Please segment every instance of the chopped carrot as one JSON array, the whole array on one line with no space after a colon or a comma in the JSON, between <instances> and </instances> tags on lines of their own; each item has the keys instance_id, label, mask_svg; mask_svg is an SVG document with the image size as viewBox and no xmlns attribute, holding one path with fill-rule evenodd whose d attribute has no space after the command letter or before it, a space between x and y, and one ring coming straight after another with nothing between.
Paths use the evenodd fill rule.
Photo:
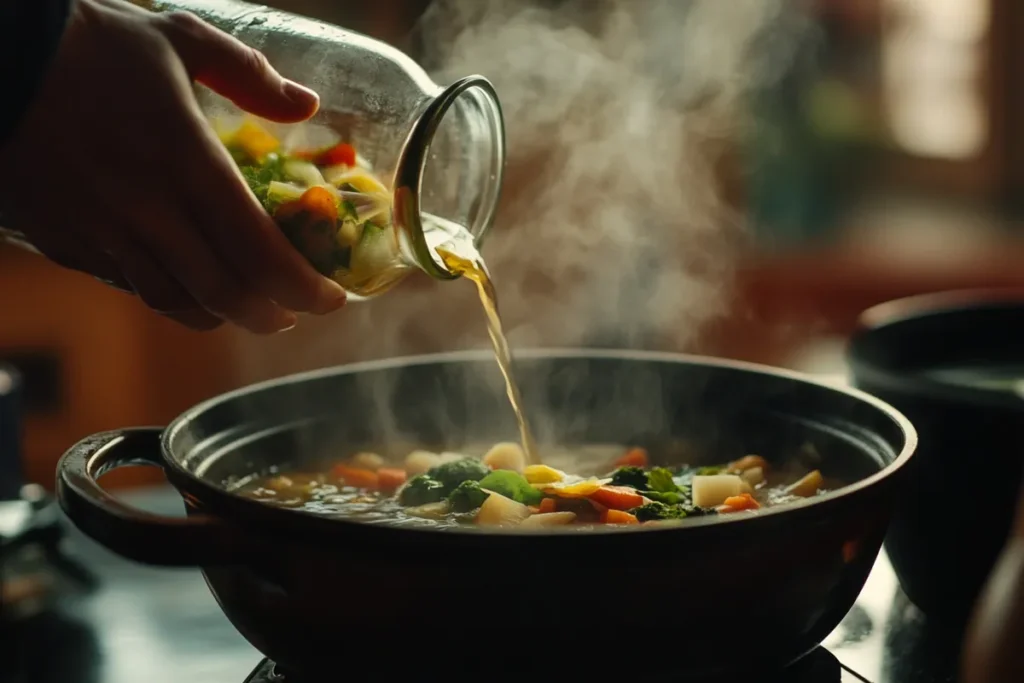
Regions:
<instances>
[{"instance_id":1,"label":"chopped carrot","mask_svg":"<svg viewBox=\"0 0 1024 683\"><path fill-rule=\"evenodd\" d=\"M638 467L647 467L649 462L648 455L645 449L639 447L635 447L628 450L625 454L613 463L617 467L633 466Z\"/></svg>"},{"instance_id":2,"label":"chopped carrot","mask_svg":"<svg viewBox=\"0 0 1024 683\"><path fill-rule=\"evenodd\" d=\"M338 220L338 208L333 194L324 187L315 186L306 190L298 199L281 204L275 211L274 216L279 219L288 218L301 213L308 213L320 218L332 220Z\"/></svg>"},{"instance_id":3,"label":"chopped carrot","mask_svg":"<svg viewBox=\"0 0 1024 683\"><path fill-rule=\"evenodd\" d=\"M730 472L742 472L755 467L760 467L767 470L768 465L767 461L762 457L757 455L748 455L729 463L726 470Z\"/></svg>"},{"instance_id":4,"label":"chopped carrot","mask_svg":"<svg viewBox=\"0 0 1024 683\"><path fill-rule=\"evenodd\" d=\"M741 495L728 497L718 509L720 513L724 513L758 509L761 505L748 493L739 494Z\"/></svg>"},{"instance_id":5,"label":"chopped carrot","mask_svg":"<svg viewBox=\"0 0 1024 683\"><path fill-rule=\"evenodd\" d=\"M344 165L351 167L356 166L356 150L351 144L343 143L339 143L331 147L321 151L316 154L313 161L317 166L323 166L327 167L331 166Z\"/></svg>"},{"instance_id":6,"label":"chopped carrot","mask_svg":"<svg viewBox=\"0 0 1024 683\"><path fill-rule=\"evenodd\" d=\"M378 474L370 470L354 468L344 465L336 465L332 470L332 474L339 479L344 480L345 485L360 488L376 489L379 485Z\"/></svg>"},{"instance_id":7,"label":"chopped carrot","mask_svg":"<svg viewBox=\"0 0 1024 683\"><path fill-rule=\"evenodd\" d=\"M406 482L407 475L405 470L397 468L381 468L376 472L378 480L378 485L381 490L387 492L392 492L396 490Z\"/></svg>"},{"instance_id":8,"label":"chopped carrot","mask_svg":"<svg viewBox=\"0 0 1024 683\"><path fill-rule=\"evenodd\" d=\"M606 524L638 524L639 522L637 517L627 512L621 510L609 509L602 514L602 522Z\"/></svg>"},{"instance_id":9,"label":"chopped carrot","mask_svg":"<svg viewBox=\"0 0 1024 683\"><path fill-rule=\"evenodd\" d=\"M608 508L620 510L626 510L638 507L643 505L644 501L643 497L633 489L629 487L604 485L589 497Z\"/></svg>"},{"instance_id":10,"label":"chopped carrot","mask_svg":"<svg viewBox=\"0 0 1024 683\"><path fill-rule=\"evenodd\" d=\"M539 509L539 513L549 513L557 511L557 504L554 498L545 498L540 502Z\"/></svg>"}]
</instances>

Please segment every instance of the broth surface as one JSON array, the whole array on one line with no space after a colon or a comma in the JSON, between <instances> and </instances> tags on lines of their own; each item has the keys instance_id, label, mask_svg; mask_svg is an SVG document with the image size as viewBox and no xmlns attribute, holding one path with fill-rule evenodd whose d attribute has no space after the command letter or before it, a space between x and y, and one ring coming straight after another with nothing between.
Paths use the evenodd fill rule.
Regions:
<instances>
[{"instance_id":1,"label":"broth surface","mask_svg":"<svg viewBox=\"0 0 1024 683\"><path fill-rule=\"evenodd\" d=\"M480 457L454 453L410 452L401 464L389 463L373 452L360 452L336 464L305 470L285 470L252 477L232 485L233 492L275 506L366 523L444 529L474 526L522 529L550 529L557 527L585 530L610 525L683 524L688 519L710 515L755 515L764 509L823 494L843 483L826 480L818 469L809 471L792 460L775 467L756 454L711 467L652 467L645 449L621 447L612 457L599 461L570 451L546 458L547 465L528 464L525 452L517 443L497 443Z\"/></svg>"}]
</instances>

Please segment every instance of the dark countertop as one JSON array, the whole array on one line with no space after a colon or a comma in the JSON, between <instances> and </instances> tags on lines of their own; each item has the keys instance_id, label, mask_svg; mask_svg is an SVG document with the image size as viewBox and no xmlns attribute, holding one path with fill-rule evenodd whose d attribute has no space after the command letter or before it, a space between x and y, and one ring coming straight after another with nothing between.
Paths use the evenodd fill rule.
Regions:
<instances>
[{"instance_id":1,"label":"dark countertop","mask_svg":"<svg viewBox=\"0 0 1024 683\"><path fill-rule=\"evenodd\" d=\"M209 592L198 569L154 569L122 560L81 535L68 523L70 551L103 578L100 588L88 595L67 600L59 612L42 615L0 631L0 654L6 662L21 661L21 667L8 665L0 680L22 683L241 683L262 658L233 628ZM825 643L841 662L872 683L954 683L959 637L942 635L905 599L883 552L856 606ZM122 497L140 507L166 514L181 515L181 501L171 488L136 490Z\"/></svg>"}]
</instances>

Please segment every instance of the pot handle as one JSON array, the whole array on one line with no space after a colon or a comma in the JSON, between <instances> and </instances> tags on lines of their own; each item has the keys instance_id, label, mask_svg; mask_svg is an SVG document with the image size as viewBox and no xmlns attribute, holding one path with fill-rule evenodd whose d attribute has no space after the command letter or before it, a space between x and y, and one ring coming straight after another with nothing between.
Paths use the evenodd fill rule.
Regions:
<instances>
[{"instance_id":1,"label":"pot handle","mask_svg":"<svg viewBox=\"0 0 1024 683\"><path fill-rule=\"evenodd\" d=\"M133 508L117 499L101 487L97 480L103 474L121 466L142 465L162 467L161 442L162 427L150 427L110 431L88 436L70 448L62 457L57 468L57 496L62 509L80 530L115 553L141 563L164 566L207 566L235 562L242 554L242 535L217 518L206 515L192 515L182 518L168 517Z\"/></svg>"}]
</instances>

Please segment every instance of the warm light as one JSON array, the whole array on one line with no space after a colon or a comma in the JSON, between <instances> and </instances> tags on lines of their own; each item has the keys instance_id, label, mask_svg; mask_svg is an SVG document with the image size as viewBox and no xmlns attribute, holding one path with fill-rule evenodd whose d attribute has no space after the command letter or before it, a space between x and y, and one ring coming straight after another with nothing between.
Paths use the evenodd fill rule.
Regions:
<instances>
[{"instance_id":1,"label":"warm light","mask_svg":"<svg viewBox=\"0 0 1024 683\"><path fill-rule=\"evenodd\" d=\"M923 156L957 159L975 157L985 146L988 134L986 107L980 84L984 62L983 48L990 21L988 0L882 0L886 21L883 37L883 79L887 121L895 142L907 152Z\"/></svg>"}]
</instances>

